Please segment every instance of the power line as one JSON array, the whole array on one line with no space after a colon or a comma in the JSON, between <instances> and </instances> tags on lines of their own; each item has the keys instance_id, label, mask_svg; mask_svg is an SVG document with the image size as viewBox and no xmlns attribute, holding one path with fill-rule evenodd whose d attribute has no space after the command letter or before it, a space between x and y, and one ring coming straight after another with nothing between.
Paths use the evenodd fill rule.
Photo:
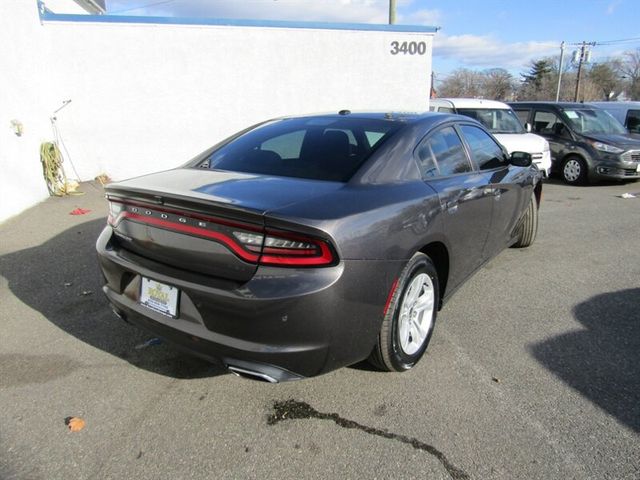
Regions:
<instances>
[{"instance_id":1,"label":"power line","mask_svg":"<svg viewBox=\"0 0 640 480\"><path fill-rule=\"evenodd\" d=\"M631 38L622 39L614 40L607 40L594 42L598 45L613 45L617 44L626 43L636 42L640 41L640 37L635 37Z\"/></svg>"}]
</instances>

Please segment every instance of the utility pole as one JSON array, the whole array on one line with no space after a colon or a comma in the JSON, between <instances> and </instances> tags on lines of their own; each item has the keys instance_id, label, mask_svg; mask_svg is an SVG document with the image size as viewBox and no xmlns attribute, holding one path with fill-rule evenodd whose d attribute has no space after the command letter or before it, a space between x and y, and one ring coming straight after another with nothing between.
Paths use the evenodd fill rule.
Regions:
<instances>
[{"instance_id":1,"label":"utility pole","mask_svg":"<svg viewBox=\"0 0 640 480\"><path fill-rule=\"evenodd\" d=\"M559 100L560 93L561 87L561 82L563 70L564 51L565 43L563 40L560 47L561 51L559 65L558 80L556 96L555 102L557 103Z\"/></svg>"},{"instance_id":2,"label":"utility pole","mask_svg":"<svg viewBox=\"0 0 640 480\"><path fill-rule=\"evenodd\" d=\"M589 63L590 55L590 51L586 48L589 46L594 46L597 44L594 42L590 42L588 43L583 41L580 47L580 52L578 64L578 68L574 98L574 102L578 102L582 71L582 67L583 63Z\"/></svg>"},{"instance_id":3,"label":"utility pole","mask_svg":"<svg viewBox=\"0 0 640 480\"><path fill-rule=\"evenodd\" d=\"M396 0L389 0L389 24L392 25L396 23Z\"/></svg>"},{"instance_id":4,"label":"utility pole","mask_svg":"<svg viewBox=\"0 0 640 480\"><path fill-rule=\"evenodd\" d=\"M575 92L574 97L574 102L578 101L582 70L582 66L584 59L586 46L586 42L583 41L580 50L580 54L579 58L577 75Z\"/></svg>"},{"instance_id":5,"label":"utility pole","mask_svg":"<svg viewBox=\"0 0 640 480\"><path fill-rule=\"evenodd\" d=\"M430 99L436 98L437 94L435 88L435 73L432 69L431 76L431 80L430 95Z\"/></svg>"}]
</instances>

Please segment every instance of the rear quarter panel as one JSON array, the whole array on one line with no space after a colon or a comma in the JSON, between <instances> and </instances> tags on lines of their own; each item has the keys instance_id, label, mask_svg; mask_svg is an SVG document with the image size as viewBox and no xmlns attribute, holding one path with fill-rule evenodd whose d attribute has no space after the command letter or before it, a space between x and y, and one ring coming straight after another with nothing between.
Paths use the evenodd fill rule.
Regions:
<instances>
[{"instance_id":1,"label":"rear quarter panel","mask_svg":"<svg viewBox=\"0 0 640 480\"><path fill-rule=\"evenodd\" d=\"M443 236L440 201L435 191L420 180L391 185L370 185L350 186L330 195L267 213L265 220L266 225L276 228L285 228L289 224L299 224L321 230L329 235L337 248L340 258L344 260L408 260L415 252L434 239L441 241Z\"/></svg>"}]
</instances>

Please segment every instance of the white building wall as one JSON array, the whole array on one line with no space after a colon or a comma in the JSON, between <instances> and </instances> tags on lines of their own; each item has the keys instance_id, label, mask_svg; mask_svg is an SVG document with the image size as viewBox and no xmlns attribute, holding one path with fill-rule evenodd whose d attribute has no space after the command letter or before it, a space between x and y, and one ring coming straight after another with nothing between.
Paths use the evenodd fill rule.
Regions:
<instances>
[{"instance_id":1,"label":"white building wall","mask_svg":"<svg viewBox=\"0 0 640 480\"><path fill-rule=\"evenodd\" d=\"M39 156L40 142L51 137L49 113L55 109L57 100L50 95L50 87L54 79L49 54L48 33L40 26L36 2L20 0L0 0L0 221L5 219L46 198L48 193L43 177ZM23 136L17 136L11 126L12 119L23 124Z\"/></svg>"},{"instance_id":2,"label":"white building wall","mask_svg":"<svg viewBox=\"0 0 640 480\"><path fill-rule=\"evenodd\" d=\"M39 168L38 147L41 140L51 137L47 117L66 99L73 101L57 115L59 129L81 181L105 172L115 180L177 166L223 138L251 124L281 115L344 110L427 110L430 85L432 33L230 26L47 21L42 24L24 11L19 21L29 24L37 42L29 44L29 54L14 52L10 63L21 65L20 73L7 81L0 76L0 92L17 83L25 86L21 98L0 113L0 125L6 125L8 117L21 115L28 120L23 138L2 134L19 147L0 148L0 157L13 165L14 175L28 179L28 192L7 198L0 210L0 220L21 210L46 194ZM426 55L390 55L392 41L427 42ZM1 1L0 14L9 9ZM0 189L12 181L2 179ZM35 63L24 60L34 54ZM26 2L8 0L9 4ZM0 42L5 34L0 28Z\"/></svg>"}]
</instances>

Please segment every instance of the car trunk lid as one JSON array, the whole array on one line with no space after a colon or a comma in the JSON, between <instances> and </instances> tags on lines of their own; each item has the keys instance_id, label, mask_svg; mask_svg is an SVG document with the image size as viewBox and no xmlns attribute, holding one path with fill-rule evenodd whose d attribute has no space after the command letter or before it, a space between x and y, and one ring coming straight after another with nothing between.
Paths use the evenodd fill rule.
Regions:
<instances>
[{"instance_id":1,"label":"car trunk lid","mask_svg":"<svg viewBox=\"0 0 640 480\"><path fill-rule=\"evenodd\" d=\"M198 169L178 169L158 173L110 185L106 188L111 210L110 221L120 246L141 256L174 267L241 282L249 280L255 272L259 263L276 263L308 265L322 265L332 256L329 244L303 236L268 231L264 219L267 212L301 201L306 201L340 188L342 184L338 183Z\"/></svg>"}]
</instances>

